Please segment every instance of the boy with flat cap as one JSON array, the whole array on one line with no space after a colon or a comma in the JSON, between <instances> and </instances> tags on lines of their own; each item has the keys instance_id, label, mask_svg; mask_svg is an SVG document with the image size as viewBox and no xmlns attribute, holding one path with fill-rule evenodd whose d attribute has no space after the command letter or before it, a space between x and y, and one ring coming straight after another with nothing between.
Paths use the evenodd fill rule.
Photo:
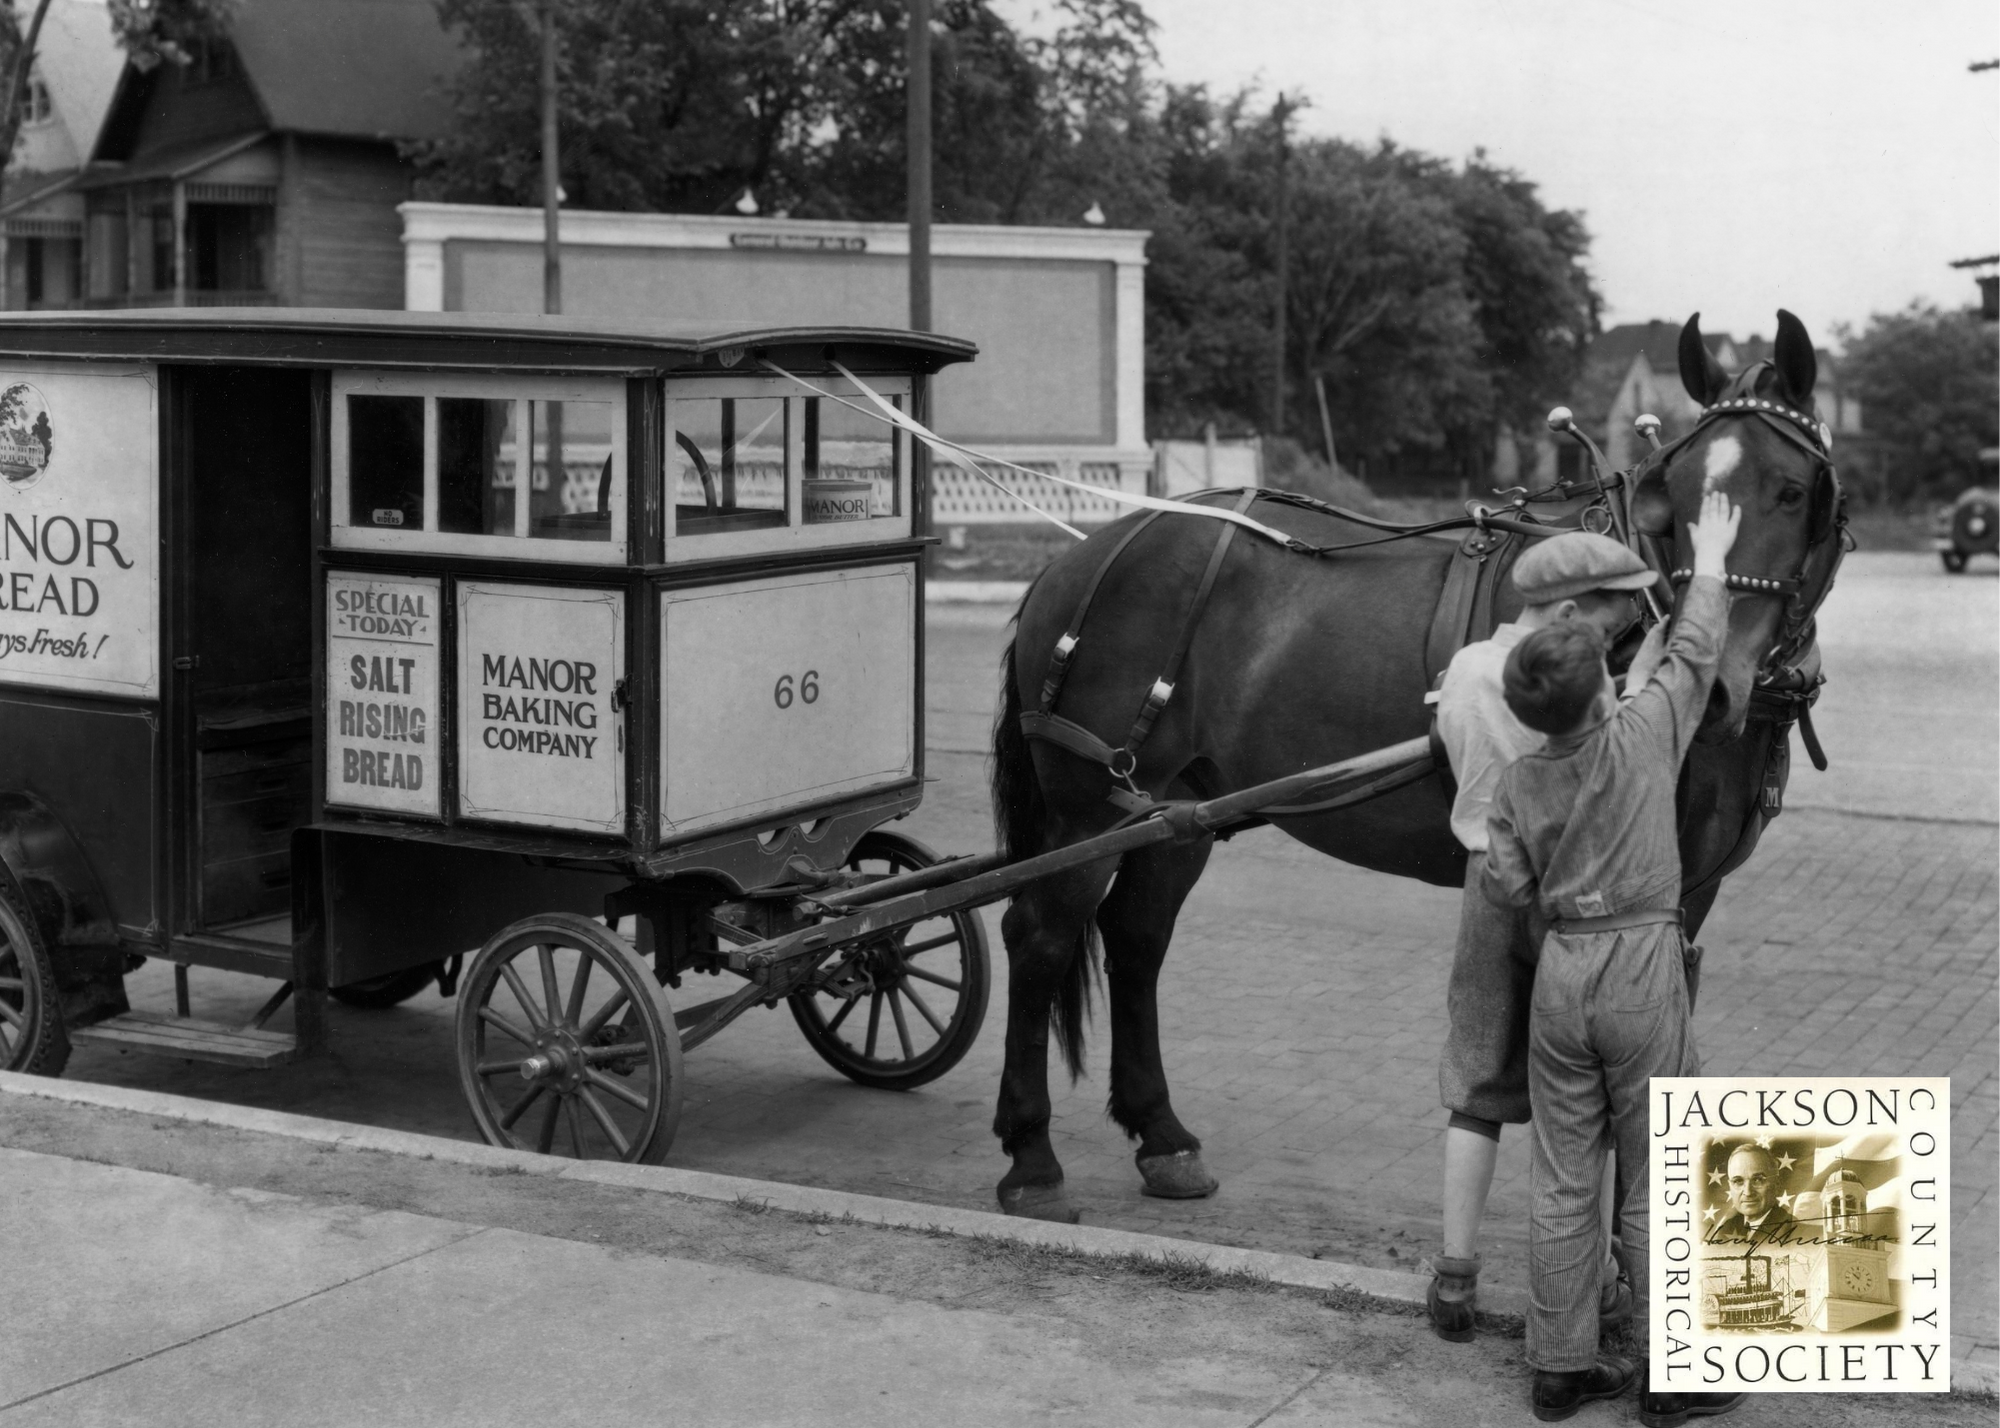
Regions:
<instances>
[{"instance_id":1,"label":"boy with flat cap","mask_svg":"<svg viewBox=\"0 0 2000 1428\"><path fill-rule=\"evenodd\" d=\"M1571 532L1539 540L1519 557L1511 577L1526 605L1513 622L1498 626L1492 638L1461 648L1447 669L1438 698L1438 729L1458 785L1450 825L1469 855L1458 939L1448 987L1449 1035L1440 1063L1440 1094L1449 1115L1445 1147L1443 1254L1432 1261L1434 1279L1427 1296L1431 1323L1438 1336L1459 1343L1473 1338L1480 1225L1494 1173L1501 1125L1528 1123L1527 1039L1534 956L1523 917L1512 908L1495 907L1481 892L1490 801L1503 769L1544 741L1508 711L1501 674L1509 653L1535 630L1572 622L1591 628L1609 645L1639 619L1641 593L1659 579L1640 557L1614 539L1595 533ZM1608 1327L1630 1316L1630 1294L1619 1282L1616 1261L1606 1257L1602 1307ZM1634 670L1657 659L1658 644L1648 644Z\"/></svg>"},{"instance_id":2,"label":"boy with flat cap","mask_svg":"<svg viewBox=\"0 0 2000 1428\"><path fill-rule=\"evenodd\" d=\"M1534 1372L1533 1411L1543 1422L1567 1419L1586 1402L1622 1395L1643 1367L1599 1351L1598 1291L1603 1242L1599 1207L1606 1149L1615 1148L1622 1183L1618 1222L1640 1311L1648 1293L1648 1090L1651 1076L1697 1076L1679 903L1682 873L1674 815L1679 770L1698 727L1720 660L1730 604L1722 576L1741 516L1724 491L1710 491L1688 530L1693 572L1662 659L1628 676L1629 698L1621 707L1597 629L1577 622L1540 629L1515 645L1502 672L1507 707L1547 739L1504 771L1493 796L1482 887L1500 907L1537 910L1548 929L1537 960L1529 1019L1528 1076L1534 1116L1527 1355ZM1734 1409L1743 1395L1644 1392L1639 1417L1650 1428L1664 1428Z\"/></svg>"}]
</instances>

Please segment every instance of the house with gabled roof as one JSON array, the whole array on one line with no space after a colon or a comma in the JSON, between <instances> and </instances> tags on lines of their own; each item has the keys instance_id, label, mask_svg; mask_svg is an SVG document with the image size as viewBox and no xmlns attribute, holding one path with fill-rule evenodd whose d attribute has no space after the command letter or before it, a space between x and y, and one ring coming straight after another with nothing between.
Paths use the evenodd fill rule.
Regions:
<instances>
[{"instance_id":1,"label":"house with gabled roof","mask_svg":"<svg viewBox=\"0 0 2000 1428\"><path fill-rule=\"evenodd\" d=\"M0 194L0 274L4 281L4 308L70 307L81 294L81 254L84 202L74 187L111 100L123 62L101 0L54 0L44 18L22 108L22 122Z\"/></svg>"},{"instance_id":2,"label":"house with gabled roof","mask_svg":"<svg viewBox=\"0 0 2000 1428\"><path fill-rule=\"evenodd\" d=\"M240 0L225 40L201 46L189 65L124 66L83 170L69 184L82 206L80 304L88 306L283 305L382 308L403 307L401 222L395 206L410 196L412 172L398 145L442 135L452 118L446 87L463 54L441 28L432 0Z\"/></svg>"}]
</instances>

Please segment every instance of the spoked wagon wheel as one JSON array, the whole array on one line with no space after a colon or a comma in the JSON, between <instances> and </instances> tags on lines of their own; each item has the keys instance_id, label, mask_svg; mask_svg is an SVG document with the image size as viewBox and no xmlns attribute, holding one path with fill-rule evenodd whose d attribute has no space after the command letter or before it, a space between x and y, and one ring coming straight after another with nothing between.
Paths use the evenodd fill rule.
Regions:
<instances>
[{"instance_id":1,"label":"spoked wagon wheel","mask_svg":"<svg viewBox=\"0 0 2000 1428\"><path fill-rule=\"evenodd\" d=\"M975 910L943 915L843 948L829 960L817 984L790 997L790 1007L809 1043L832 1067L864 1086L896 1090L912 1089L940 1077L962 1059L977 1037L987 1007L990 974L986 929ZM862 836L847 866L876 874L897 874L927 867L939 860L929 848L903 835L879 830Z\"/></svg>"},{"instance_id":2,"label":"spoked wagon wheel","mask_svg":"<svg viewBox=\"0 0 2000 1428\"><path fill-rule=\"evenodd\" d=\"M478 1127L490 1144L545 1153L658 1165L669 1150L681 1112L683 1091L682 1050L672 1013L652 972L632 948L595 921L565 912L523 919L498 933L475 955L460 991L456 1020L460 1080Z\"/></svg>"},{"instance_id":3,"label":"spoked wagon wheel","mask_svg":"<svg viewBox=\"0 0 2000 1428\"><path fill-rule=\"evenodd\" d=\"M61 1020L60 999L49 954L31 918L23 908L11 884L0 879L0 1070L60 1076L72 1048Z\"/></svg>"}]
</instances>

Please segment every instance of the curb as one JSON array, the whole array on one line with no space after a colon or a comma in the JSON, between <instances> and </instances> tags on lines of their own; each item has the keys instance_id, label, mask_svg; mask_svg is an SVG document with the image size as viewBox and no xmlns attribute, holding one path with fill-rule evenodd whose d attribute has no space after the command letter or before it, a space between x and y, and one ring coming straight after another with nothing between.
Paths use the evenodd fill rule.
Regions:
<instances>
[{"instance_id":1,"label":"curb","mask_svg":"<svg viewBox=\"0 0 2000 1428\"><path fill-rule=\"evenodd\" d=\"M844 1217L872 1225L991 1238L1106 1257L1143 1256L1162 1261L1195 1262L1213 1271L1244 1271L1286 1286L1322 1291L1346 1290L1400 1303L1423 1304L1428 1280L1414 1274L1123 1230L1018 1219L993 1212L906 1202L875 1196L689 1170L598 1161L581 1162L419 1134L142 1090L0 1072L0 1094L116 1110L360 1150L732 1203L747 1198L790 1213ZM1489 1312L1518 1315L1526 1311L1525 1295L1496 1290L1483 1294L1482 1307Z\"/></svg>"}]
</instances>

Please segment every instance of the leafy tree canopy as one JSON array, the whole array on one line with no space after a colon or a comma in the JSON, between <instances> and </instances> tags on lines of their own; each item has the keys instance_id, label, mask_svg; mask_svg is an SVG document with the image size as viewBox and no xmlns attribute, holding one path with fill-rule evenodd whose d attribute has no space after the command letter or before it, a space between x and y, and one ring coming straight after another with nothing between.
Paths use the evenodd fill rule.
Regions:
<instances>
[{"instance_id":1,"label":"leafy tree canopy","mask_svg":"<svg viewBox=\"0 0 2000 1428\"><path fill-rule=\"evenodd\" d=\"M1895 502L1921 496L1950 496L1979 479L1978 452L2000 443L2000 406L1994 395L2000 384L2000 330L1971 311L1947 312L1929 304L1915 303L1898 313L1874 316L1859 335L1842 329L1841 376L1861 401L1870 459L1884 496Z\"/></svg>"},{"instance_id":2,"label":"leafy tree canopy","mask_svg":"<svg viewBox=\"0 0 2000 1428\"><path fill-rule=\"evenodd\" d=\"M1057 0L1054 34L1021 35L980 0L937 0L933 23L934 217L941 222L1074 225L1094 203L1118 226L1148 229L1147 396L1151 428L1162 435L1259 424L1269 407L1277 131L1253 94L1165 84L1154 76L1153 26L1136 0ZM1423 459L1483 465L1501 422L1530 426L1568 390L1600 305L1584 265L1590 241L1579 216L1545 207L1531 182L1478 156L1460 167L1386 143L1372 149L1316 138L1289 147L1290 275L1286 317L1288 433L1319 446L1314 380L1323 379L1344 455L1429 454ZM567 202L582 208L709 213L726 211L748 187L766 214L893 221L905 214L905 9L900 0L567 0L558 8L560 171ZM539 42L534 6L518 0L438 0L441 16L474 54L458 83L456 132L416 151L425 197L527 205L540 201Z\"/></svg>"}]
</instances>

